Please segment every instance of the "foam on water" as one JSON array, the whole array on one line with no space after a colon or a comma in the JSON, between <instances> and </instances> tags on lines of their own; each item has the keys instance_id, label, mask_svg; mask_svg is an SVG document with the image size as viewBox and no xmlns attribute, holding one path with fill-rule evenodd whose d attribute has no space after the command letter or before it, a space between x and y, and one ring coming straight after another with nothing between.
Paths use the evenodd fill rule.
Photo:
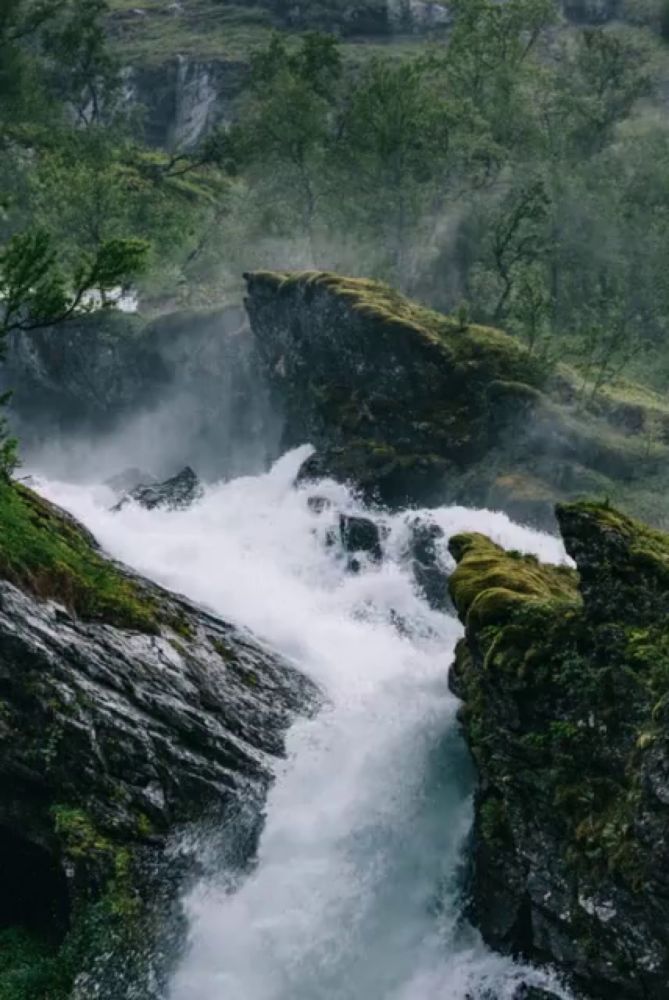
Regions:
<instances>
[{"instance_id":1,"label":"foam on water","mask_svg":"<svg viewBox=\"0 0 669 1000\"><path fill-rule=\"evenodd\" d=\"M185 901L190 927L189 945L173 981L168 1000L466 1000L494 987L496 998L510 997L526 971L488 952L461 917L460 887L463 850L471 820L472 771L455 722L457 703L446 687L448 667L461 629L454 617L431 610L416 588L406 556L410 514L372 515L384 524L384 560L351 573L340 545L328 543L340 512L369 514L345 488L330 481L295 488L295 474L308 452L301 448L281 459L268 474L210 487L202 501L186 512L148 512L132 505L111 515L107 490L42 482L41 490L84 520L111 554L165 585L250 628L294 661L322 687L327 705L315 719L296 723L288 737L288 758L277 767L277 779L269 798L256 867L233 893L224 872L203 882ZM447 536L462 530L480 530L509 547L552 561L565 560L559 540L515 525L503 514L452 507L430 512ZM314 494L331 502L315 509L307 501Z\"/></svg>"}]
</instances>

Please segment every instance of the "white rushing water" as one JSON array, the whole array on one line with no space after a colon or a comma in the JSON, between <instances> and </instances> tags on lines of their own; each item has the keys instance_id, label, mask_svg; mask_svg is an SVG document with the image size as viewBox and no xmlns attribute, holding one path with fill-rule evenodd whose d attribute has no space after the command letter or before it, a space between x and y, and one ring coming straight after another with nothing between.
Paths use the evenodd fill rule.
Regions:
<instances>
[{"instance_id":1,"label":"white rushing water","mask_svg":"<svg viewBox=\"0 0 669 1000\"><path fill-rule=\"evenodd\" d=\"M43 492L84 520L111 554L165 585L254 630L319 683L328 702L316 719L297 722L288 736L288 754L269 797L256 868L233 893L223 877L202 883L186 900L191 940L166 1000L466 1000L510 998L526 971L488 952L461 917L460 886L463 848L470 823L473 774L455 722L457 703L447 687L448 666L461 629L455 618L431 610L414 585L407 558L408 515L385 516L384 563L363 565L357 574L350 573L341 547L326 542L340 512L365 513L344 487L329 482L294 488L294 477L307 452L301 448L280 460L269 474L210 487L202 501L186 512L148 512L133 505L111 515L106 489L43 482ZM508 546L557 562L565 558L559 540L512 524L505 515L454 507L430 512L447 536L462 530L480 530ZM311 495L331 500L319 513L307 502Z\"/></svg>"}]
</instances>

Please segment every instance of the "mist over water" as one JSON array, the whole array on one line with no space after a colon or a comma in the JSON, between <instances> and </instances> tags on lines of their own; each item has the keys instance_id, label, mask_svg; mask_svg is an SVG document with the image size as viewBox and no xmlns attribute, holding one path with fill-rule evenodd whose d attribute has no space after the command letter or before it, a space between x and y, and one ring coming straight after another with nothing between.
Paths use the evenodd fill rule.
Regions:
<instances>
[{"instance_id":1,"label":"mist over water","mask_svg":"<svg viewBox=\"0 0 669 1000\"><path fill-rule=\"evenodd\" d=\"M184 900L190 930L188 943L166 1000L465 1000L490 996L505 1000L529 973L488 951L462 918L461 884L474 778L456 723L457 700L448 692L447 672L461 627L454 617L431 610L412 579L408 549L410 512L391 515L366 511L346 488L330 481L294 487L295 476L309 449L303 448L284 456L268 473L211 486L197 505L184 512L146 511L133 505L111 514L108 489L43 480L41 490L83 520L110 553L163 584L252 629L320 685L326 704L316 718L295 723L266 806L266 822L254 871L233 892L225 869L209 875ZM454 507L428 512L448 536L463 530L481 530L507 546L557 562L565 559L560 540L512 524L505 515ZM347 555L334 538L340 512L372 516L383 529L384 560L380 565L362 562L358 573L350 572ZM548 984L546 975L529 972L532 982ZM308 504L316 496L329 502Z\"/></svg>"}]
</instances>

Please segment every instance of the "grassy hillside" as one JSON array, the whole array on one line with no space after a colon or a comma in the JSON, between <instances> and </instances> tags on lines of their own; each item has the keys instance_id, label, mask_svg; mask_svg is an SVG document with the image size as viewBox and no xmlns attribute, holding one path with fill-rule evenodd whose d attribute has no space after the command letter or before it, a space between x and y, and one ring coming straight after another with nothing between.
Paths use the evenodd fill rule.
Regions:
<instances>
[{"instance_id":1,"label":"grassy hillside","mask_svg":"<svg viewBox=\"0 0 669 1000\"><path fill-rule=\"evenodd\" d=\"M157 64L178 54L205 61L211 59L246 61L253 50L266 44L276 30L297 39L304 30L332 31L340 36L346 57L354 61L382 52L397 55L419 51L427 44L425 36L389 33L382 17L369 16L351 20L347 7L364 10L365 4L332 3L328 5L311 4L298 22L276 13L277 4L247 4L223 3L218 0L191 0L186 4L167 4L160 0L147 0L139 5L131 0L109 0L110 15L108 21L110 36L115 47L128 63L146 65ZM372 15L376 15L383 4L369 4Z\"/></svg>"}]
</instances>

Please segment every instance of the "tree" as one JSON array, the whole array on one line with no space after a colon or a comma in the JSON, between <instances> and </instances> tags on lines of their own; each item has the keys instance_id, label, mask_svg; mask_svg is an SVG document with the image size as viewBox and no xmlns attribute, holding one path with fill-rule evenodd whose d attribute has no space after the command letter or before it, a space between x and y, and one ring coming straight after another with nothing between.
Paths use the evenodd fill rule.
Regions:
<instances>
[{"instance_id":1,"label":"tree","mask_svg":"<svg viewBox=\"0 0 669 1000\"><path fill-rule=\"evenodd\" d=\"M51 75L55 91L62 100L73 109L80 127L113 121L121 91L121 75L118 60L111 54L102 17L108 12L107 0L70 0L62 9L61 16L50 20L43 35L44 52L51 64Z\"/></svg>"},{"instance_id":2,"label":"tree","mask_svg":"<svg viewBox=\"0 0 669 1000\"><path fill-rule=\"evenodd\" d=\"M597 28L589 28L580 32L575 48L564 52L557 78L558 92L554 106L561 120L560 126L572 143L574 157L599 153L612 138L616 127L629 116L637 101L650 93L652 88L647 47L634 36L619 32Z\"/></svg>"},{"instance_id":3,"label":"tree","mask_svg":"<svg viewBox=\"0 0 669 1000\"><path fill-rule=\"evenodd\" d=\"M519 134L527 128L529 96L525 86L529 77L536 82L538 74L531 57L543 31L555 20L557 14L555 0L506 0L502 4L496 0L454 0L449 6L456 17L447 57L450 90L463 101L469 101L490 130L492 138L498 143L518 142Z\"/></svg>"},{"instance_id":4,"label":"tree","mask_svg":"<svg viewBox=\"0 0 669 1000\"><path fill-rule=\"evenodd\" d=\"M315 34L307 34L297 52L289 52L282 38L275 36L268 47L254 54L251 66L251 96L240 123L230 134L238 162L264 210L263 217L266 227L292 232L296 230L306 238L310 258L313 264L318 255L316 244L316 222L321 199L338 84L342 70L340 54L335 39Z\"/></svg>"},{"instance_id":5,"label":"tree","mask_svg":"<svg viewBox=\"0 0 669 1000\"><path fill-rule=\"evenodd\" d=\"M548 216L549 199L542 179L534 179L517 190L512 190L503 202L492 229L491 237L493 261L500 284L500 292L493 313L493 318L499 322L506 314L509 300L519 279L527 267L534 265L540 260L545 250L548 236L545 224Z\"/></svg>"},{"instance_id":6,"label":"tree","mask_svg":"<svg viewBox=\"0 0 669 1000\"><path fill-rule=\"evenodd\" d=\"M72 318L78 311L93 309L92 303L85 300L91 291L99 292L104 303L106 294L120 285L124 285L145 268L149 246L145 241L134 239L109 240L102 244L94 256L83 255L75 269L68 275L63 272L51 237L46 231L37 230L16 234L0 251L0 358L4 357L8 334L17 331L25 333L41 328L59 325ZM0 474L7 478L15 468L17 459L16 441L8 435L6 418L0 417ZM5 407L11 394L6 393L0 397L0 407Z\"/></svg>"},{"instance_id":7,"label":"tree","mask_svg":"<svg viewBox=\"0 0 669 1000\"><path fill-rule=\"evenodd\" d=\"M512 332L519 336L526 344L530 354L541 354L545 359L549 353L551 301L545 268L540 262L524 263L517 267L516 278L508 306L508 325Z\"/></svg>"},{"instance_id":8,"label":"tree","mask_svg":"<svg viewBox=\"0 0 669 1000\"><path fill-rule=\"evenodd\" d=\"M62 11L67 0L3 0L0 4L0 123L17 121L28 111L33 118L38 118L46 105L51 103L41 86L36 53L39 49L41 31Z\"/></svg>"},{"instance_id":9,"label":"tree","mask_svg":"<svg viewBox=\"0 0 669 1000\"><path fill-rule=\"evenodd\" d=\"M630 311L624 298L617 297L614 292L602 290L601 298L590 309L586 310L580 328L580 336L582 344L580 368L583 376L582 397L586 403L592 402L604 387L621 375L641 346L640 332L637 319Z\"/></svg>"},{"instance_id":10,"label":"tree","mask_svg":"<svg viewBox=\"0 0 669 1000\"><path fill-rule=\"evenodd\" d=\"M431 212L433 198L442 179L450 151L452 118L450 109L434 84L432 63L427 59L397 62L376 57L366 67L347 93L335 154L342 178L336 189L346 191L348 203L357 215L354 224L366 227L389 257L389 270L393 281L405 289L411 280L410 255L419 231Z\"/></svg>"}]
</instances>

